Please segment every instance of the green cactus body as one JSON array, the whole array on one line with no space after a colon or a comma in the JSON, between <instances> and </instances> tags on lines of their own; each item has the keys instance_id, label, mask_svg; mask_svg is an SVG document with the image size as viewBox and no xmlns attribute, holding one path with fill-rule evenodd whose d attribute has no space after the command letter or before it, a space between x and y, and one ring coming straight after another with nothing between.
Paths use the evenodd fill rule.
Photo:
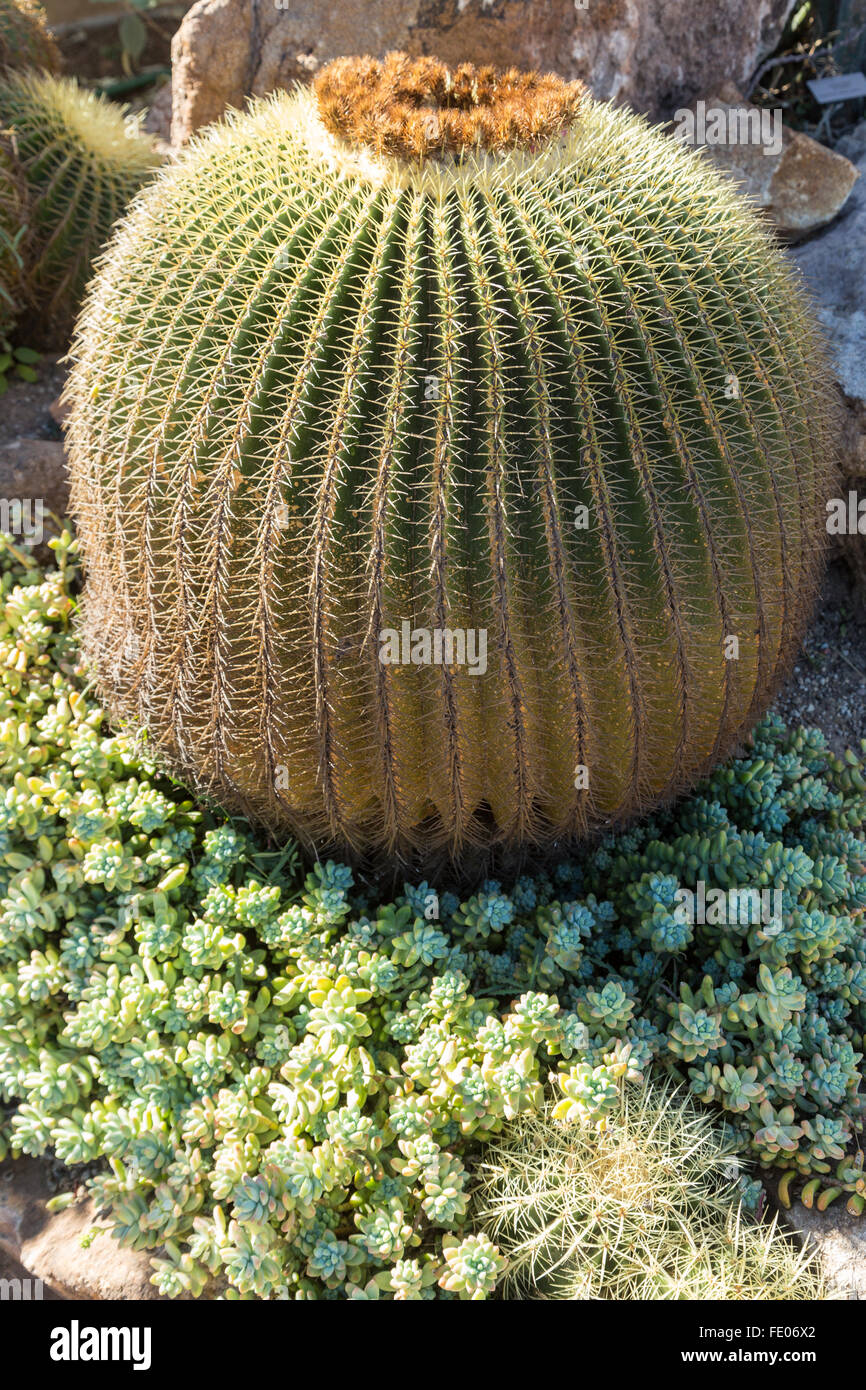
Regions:
<instances>
[{"instance_id":1,"label":"green cactus body","mask_svg":"<svg viewBox=\"0 0 866 1390\"><path fill-rule=\"evenodd\" d=\"M0 76L17 69L36 69L52 73L60 72L62 64L60 52L48 28L44 9L34 0L0 0Z\"/></svg>"},{"instance_id":2,"label":"green cactus body","mask_svg":"<svg viewBox=\"0 0 866 1390\"><path fill-rule=\"evenodd\" d=\"M832 429L826 370L808 308L781 257L740 202L700 160L634 117L583 98L567 131L543 145L389 156L326 131L313 94L278 95L209 132L147 191L111 243L79 324L69 396L73 500L88 570L85 644L112 710L145 723L177 771L277 831L364 848L539 842L585 833L673 796L728 751L766 706L795 652L819 572ZM475 664L447 643L446 631L476 637Z\"/></svg>"},{"instance_id":3,"label":"green cactus body","mask_svg":"<svg viewBox=\"0 0 866 1390\"><path fill-rule=\"evenodd\" d=\"M0 128L7 151L26 189L30 207L31 231L26 270L28 296L59 337L70 327L92 272L93 260L136 191L160 162L152 141L125 120L121 109L67 79L23 72L10 74L0 82ZM0 167L0 200L9 178Z\"/></svg>"}]
</instances>

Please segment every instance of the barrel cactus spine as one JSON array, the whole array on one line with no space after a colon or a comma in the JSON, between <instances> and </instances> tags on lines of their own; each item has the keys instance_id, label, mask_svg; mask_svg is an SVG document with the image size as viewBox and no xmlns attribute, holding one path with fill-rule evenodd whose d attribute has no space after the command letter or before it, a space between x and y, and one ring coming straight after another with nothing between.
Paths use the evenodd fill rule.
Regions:
<instances>
[{"instance_id":1,"label":"barrel cactus spine","mask_svg":"<svg viewBox=\"0 0 866 1390\"><path fill-rule=\"evenodd\" d=\"M144 194L112 242L79 324L69 391L73 498L88 574L84 640L110 708L144 723L176 770L273 829L360 848L536 842L590 832L673 796L731 749L769 702L796 650L820 569L834 424L823 352L809 309L779 253L734 194L694 154L556 79L457 70L397 57L339 62L319 76L317 93L280 94L205 134ZM487 665L429 658L436 638L475 634L487 634Z\"/></svg>"},{"instance_id":2,"label":"barrel cactus spine","mask_svg":"<svg viewBox=\"0 0 866 1390\"><path fill-rule=\"evenodd\" d=\"M0 77L13 70L34 69L57 74L61 69L62 63L60 52L48 26L44 10L37 0L0 0Z\"/></svg>"},{"instance_id":3,"label":"barrel cactus spine","mask_svg":"<svg viewBox=\"0 0 866 1390\"><path fill-rule=\"evenodd\" d=\"M823 1274L815 1251L799 1250L777 1221L752 1221L740 1204L738 1144L732 1131L719 1131L687 1092L677 1091L670 1082L643 1078L640 1085L629 1083L611 1097L610 1109L597 1127L568 1118L569 1100L517 1116L484 1148L476 1168L472 1210L476 1226L484 1231L508 1261L501 1289L505 1297L553 1300L814 1299L824 1296Z\"/></svg>"},{"instance_id":4,"label":"barrel cactus spine","mask_svg":"<svg viewBox=\"0 0 866 1390\"><path fill-rule=\"evenodd\" d=\"M30 223L25 264L26 296L37 312L36 326L50 324L50 335L60 340L69 330L92 272L94 259L140 185L152 174L160 161L154 143L126 118L123 110L102 97L80 87L73 80L32 72L13 72L0 81L0 137L6 152L7 171L0 167L0 199L5 197L11 177L25 186Z\"/></svg>"}]
</instances>

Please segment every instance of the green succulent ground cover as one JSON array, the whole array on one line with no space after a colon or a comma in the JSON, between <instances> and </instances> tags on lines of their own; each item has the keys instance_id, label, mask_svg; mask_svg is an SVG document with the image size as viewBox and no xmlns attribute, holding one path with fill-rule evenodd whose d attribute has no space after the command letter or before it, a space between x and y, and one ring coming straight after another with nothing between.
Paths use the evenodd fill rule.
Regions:
<instances>
[{"instance_id":1,"label":"green succulent ground cover","mask_svg":"<svg viewBox=\"0 0 866 1390\"><path fill-rule=\"evenodd\" d=\"M75 548L67 535L57 545L58 568L44 573L8 540L0 541L0 1095L5 1101L0 1132L12 1154L53 1152L68 1165L108 1160L91 1185L119 1240L155 1252L155 1281L162 1292L257 1297L486 1297L503 1277L504 1260L486 1235L473 1228L471 1174L481 1141L553 1098L556 1116L603 1126L625 1079L668 1070L721 1111L746 1160L803 1175L827 1197L844 1190L858 1210L865 1179L857 1149L866 975L862 922L866 898L866 786L862 761L831 756L820 733L763 722L748 757L723 766L691 799L543 874L508 887L488 881L464 901L420 883L393 902L374 902L344 865L316 864L300 886L293 849L270 853L238 823L222 824L156 771L129 735L110 733L81 668L73 632ZM738 894L753 886L783 892L783 924L691 925L675 909L675 890L702 880Z\"/></svg>"}]
</instances>

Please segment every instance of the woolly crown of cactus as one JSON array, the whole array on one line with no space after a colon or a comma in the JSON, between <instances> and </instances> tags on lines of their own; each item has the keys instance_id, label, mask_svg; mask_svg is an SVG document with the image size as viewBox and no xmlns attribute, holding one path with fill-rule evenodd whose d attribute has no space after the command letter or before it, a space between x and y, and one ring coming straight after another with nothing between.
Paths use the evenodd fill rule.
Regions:
<instances>
[{"instance_id":1,"label":"woolly crown of cactus","mask_svg":"<svg viewBox=\"0 0 866 1390\"><path fill-rule=\"evenodd\" d=\"M32 72L17 72L0 81L0 138L29 199L30 227L26 265L26 289L29 300L51 324L55 336L62 336L70 327L93 269L93 261L132 197L160 161L153 142L125 117L123 110L97 94L81 88L75 81ZM4 199L10 176L0 168L0 200Z\"/></svg>"},{"instance_id":2,"label":"woolly crown of cactus","mask_svg":"<svg viewBox=\"0 0 866 1390\"><path fill-rule=\"evenodd\" d=\"M781 256L736 196L694 153L560 81L462 68L446 81L441 65L395 57L339 63L310 90L278 95L210 130L146 191L110 245L78 327L69 393L73 499L88 573L84 641L111 710L144 723L175 770L278 832L384 851L579 836L675 795L730 749L766 707L790 661L816 589L832 443L827 371L808 307Z\"/></svg>"},{"instance_id":3,"label":"woolly crown of cactus","mask_svg":"<svg viewBox=\"0 0 866 1390\"><path fill-rule=\"evenodd\" d=\"M33 68L52 73L58 73L62 66L61 54L48 28L45 12L35 0L0 0L0 77L15 69Z\"/></svg>"}]
</instances>

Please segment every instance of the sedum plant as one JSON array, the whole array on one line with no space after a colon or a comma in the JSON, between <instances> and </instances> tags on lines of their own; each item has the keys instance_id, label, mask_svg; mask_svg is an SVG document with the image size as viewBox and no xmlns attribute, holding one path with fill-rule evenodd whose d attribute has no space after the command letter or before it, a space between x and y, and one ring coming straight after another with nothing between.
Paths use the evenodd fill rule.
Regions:
<instances>
[{"instance_id":1,"label":"sedum plant","mask_svg":"<svg viewBox=\"0 0 866 1390\"><path fill-rule=\"evenodd\" d=\"M63 65L60 52L48 28L45 12L37 0L0 0L0 78L12 70L35 69L51 73L58 73Z\"/></svg>"},{"instance_id":2,"label":"sedum plant","mask_svg":"<svg viewBox=\"0 0 866 1390\"><path fill-rule=\"evenodd\" d=\"M624 1087L604 1131L598 1135L579 1123L557 1121L555 1108L520 1116L486 1147L477 1171L473 1203L475 1220L493 1240L507 1264L501 1290L506 1297L554 1299L668 1300L808 1300L822 1297L822 1278L816 1257L799 1252L773 1223L758 1223L744 1216L730 1176L735 1147L690 1100L667 1084Z\"/></svg>"},{"instance_id":3,"label":"sedum plant","mask_svg":"<svg viewBox=\"0 0 866 1390\"><path fill-rule=\"evenodd\" d=\"M670 798L726 754L766 707L794 651L816 584L833 447L827 377L809 309L782 257L736 195L704 163L633 116L596 103L575 83L396 56L339 61L318 75L315 91L280 94L205 134L141 199L110 245L78 327L69 389L72 493L86 567L85 647L110 710L144 723L181 774L279 833L381 850L537 842L585 833Z\"/></svg>"},{"instance_id":4,"label":"sedum plant","mask_svg":"<svg viewBox=\"0 0 866 1390\"><path fill-rule=\"evenodd\" d=\"M56 337L68 332L92 270L94 258L138 188L154 171L159 160L153 142L124 117L123 111L98 95L80 88L73 80L22 71L0 79L0 139L5 147L5 161L0 166L0 206L9 199L13 180L23 185L27 199L29 227L25 251L24 288L42 331L47 321Z\"/></svg>"},{"instance_id":5,"label":"sedum plant","mask_svg":"<svg viewBox=\"0 0 866 1390\"><path fill-rule=\"evenodd\" d=\"M866 963L861 924L866 901L866 779L862 757L835 758L818 733L764 721L747 756L732 760L676 808L509 886L488 879L462 900L442 885L408 883L394 902L343 864L318 861L300 883L294 847L271 851L244 825L217 816L156 770L145 744L107 728L72 631L77 556L68 534L54 544L59 568L45 573L9 540L0 541L0 1153L53 1154L66 1165L90 1164L90 1188L118 1241L153 1252L155 1284L164 1294L234 1298L481 1299L500 1290L507 1266L491 1232L474 1229L471 1176L490 1142L552 1103L556 1122L603 1136L617 1122L622 1084L671 1075L718 1115L742 1165L744 1203L760 1204L762 1169L781 1177L781 1198L863 1210L866 1177L855 1137L863 1129L862 1041L866 1026ZM684 922L677 913L676 889L695 891L702 880L733 894L731 921ZM739 911L766 884L781 883L781 930ZM680 1289L710 1289L718 1271L697 1260L676 1275ZM729 1262L745 1261L747 1247L733 1234Z\"/></svg>"}]
</instances>

